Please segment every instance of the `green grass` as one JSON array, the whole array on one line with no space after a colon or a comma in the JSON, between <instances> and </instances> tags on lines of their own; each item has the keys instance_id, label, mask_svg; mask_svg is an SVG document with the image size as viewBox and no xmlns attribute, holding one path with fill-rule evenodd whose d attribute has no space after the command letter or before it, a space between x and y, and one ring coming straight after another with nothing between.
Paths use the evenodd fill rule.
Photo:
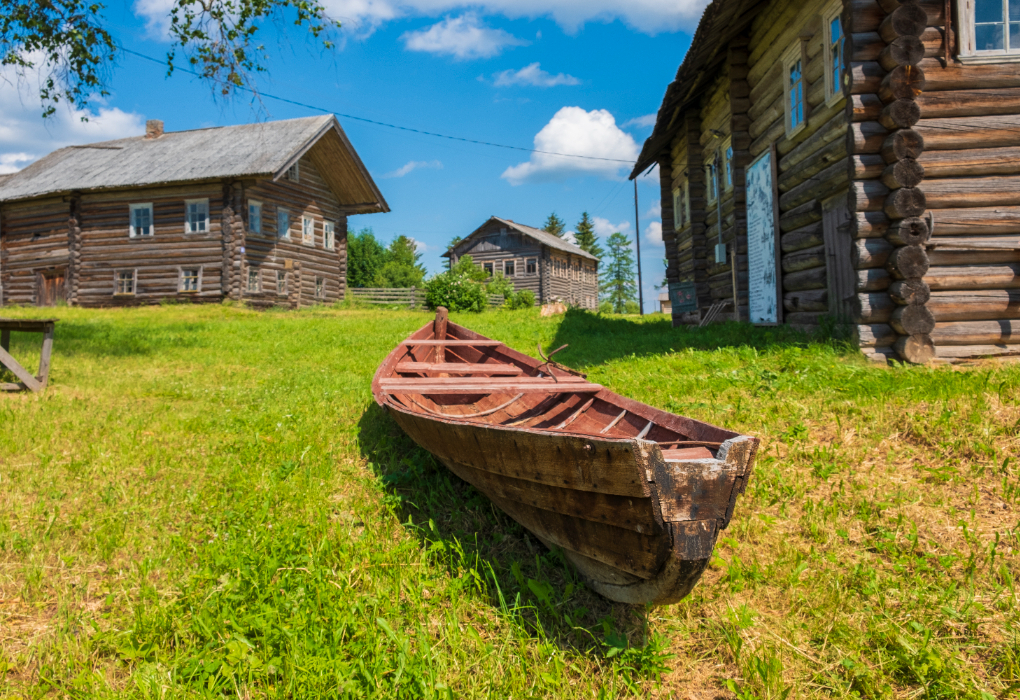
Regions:
<instances>
[{"instance_id":1,"label":"green grass","mask_svg":"<svg viewBox=\"0 0 1020 700\"><path fill-rule=\"evenodd\" d=\"M0 697L207 697L564 698L1005 697L1020 693L1020 622L1018 616L1020 368L1009 364L969 368L876 367L838 343L811 343L786 330L727 325L706 329L672 329L664 318L601 318L581 313L540 320L534 312L492 312L453 319L526 352L571 343L556 359L587 371L593 380L653 405L763 437L757 469L708 570L692 595L678 605L646 610L611 604L588 590L565 563L411 443L370 399L369 378L393 345L430 318L423 313L350 309L257 313L233 307L169 307L125 310L60 309L51 384L43 395L0 395ZM33 337L15 334L14 354L31 359ZM39 310L5 309L5 315L40 315Z\"/></svg>"}]
</instances>

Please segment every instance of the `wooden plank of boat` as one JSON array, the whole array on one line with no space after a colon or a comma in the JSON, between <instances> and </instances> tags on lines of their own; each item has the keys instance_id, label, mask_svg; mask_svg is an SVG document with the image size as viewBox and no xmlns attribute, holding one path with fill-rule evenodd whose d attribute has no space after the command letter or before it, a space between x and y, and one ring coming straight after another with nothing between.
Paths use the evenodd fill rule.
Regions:
<instances>
[{"instance_id":1,"label":"wooden plank of boat","mask_svg":"<svg viewBox=\"0 0 1020 700\"><path fill-rule=\"evenodd\" d=\"M517 366L501 363L458 363L405 361L396 364L396 373L417 373L434 372L456 374L486 374L519 375L523 374L523 369Z\"/></svg>"},{"instance_id":2,"label":"wooden plank of boat","mask_svg":"<svg viewBox=\"0 0 1020 700\"><path fill-rule=\"evenodd\" d=\"M433 323L425 325L393 350L380 366L372 385L374 397L412 439L550 547L558 547L593 589L615 602L663 604L677 601L688 594L709 562L718 533L729 524L738 497L749 479L758 440L655 408L611 392L544 356L540 361L448 321L442 308ZM477 372L443 372L461 377L400 377L399 370L417 344L436 347L426 359L443 363L442 348L461 346L450 354L477 368ZM521 368L526 376L499 378L477 376L490 373L494 346L501 362Z\"/></svg>"}]
</instances>

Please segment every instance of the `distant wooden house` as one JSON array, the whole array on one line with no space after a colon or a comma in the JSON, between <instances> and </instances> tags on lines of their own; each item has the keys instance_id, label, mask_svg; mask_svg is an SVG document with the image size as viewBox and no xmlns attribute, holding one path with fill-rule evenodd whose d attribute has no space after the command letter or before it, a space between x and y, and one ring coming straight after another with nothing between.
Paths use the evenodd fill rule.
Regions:
<instances>
[{"instance_id":1,"label":"distant wooden house","mask_svg":"<svg viewBox=\"0 0 1020 700\"><path fill-rule=\"evenodd\" d=\"M665 314L671 314L671 300L668 292L663 292L658 295L659 312Z\"/></svg>"},{"instance_id":2,"label":"distant wooden house","mask_svg":"<svg viewBox=\"0 0 1020 700\"><path fill-rule=\"evenodd\" d=\"M663 100L652 135L645 143L632 178L658 163L673 323L696 323L714 304L728 305L730 316L754 323L816 327L825 316L850 324L863 351L877 359L896 357L915 362L1020 352L1020 13L1004 0L714 0L705 10L691 46Z\"/></svg>"},{"instance_id":3,"label":"distant wooden house","mask_svg":"<svg viewBox=\"0 0 1020 700\"><path fill-rule=\"evenodd\" d=\"M598 269L599 259L575 245L543 230L517 223L511 220L492 217L481 226L444 254L454 265L460 257L468 255L491 275L501 273L512 282L516 290L532 290L538 303L563 302L587 309L598 309Z\"/></svg>"},{"instance_id":4,"label":"distant wooden house","mask_svg":"<svg viewBox=\"0 0 1020 700\"><path fill-rule=\"evenodd\" d=\"M60 149L0 182L0 300L1 304L106 306L149 304L168 299L215 302L228 298L259 306L297 307L343 299L345 289L347 217L352 214L389 211L386 202L335 118L331 115L247 125L164 133L162 121L149 121L145 136Z\"/></svg>"}]
</instances>

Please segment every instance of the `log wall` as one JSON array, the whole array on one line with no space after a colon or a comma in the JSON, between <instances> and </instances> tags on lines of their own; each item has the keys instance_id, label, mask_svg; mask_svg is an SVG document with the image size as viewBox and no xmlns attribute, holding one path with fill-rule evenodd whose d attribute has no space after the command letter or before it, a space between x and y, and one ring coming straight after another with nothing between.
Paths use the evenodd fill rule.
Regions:
<instances>
[{"instance_id":1,"label":"log wall","mask_svg":"<svg viewBox=\"0 0 1020 700\"><path fill-rule=\"evenodd\" d=\"M0 212L0 305L37 305L40 301L40 271L64 272L65 277L65 296L67 288L66 278L72 234L71 209L69 203L62 198L50 198L39 201L7 205Z\"/></svg>"}]
</instances>

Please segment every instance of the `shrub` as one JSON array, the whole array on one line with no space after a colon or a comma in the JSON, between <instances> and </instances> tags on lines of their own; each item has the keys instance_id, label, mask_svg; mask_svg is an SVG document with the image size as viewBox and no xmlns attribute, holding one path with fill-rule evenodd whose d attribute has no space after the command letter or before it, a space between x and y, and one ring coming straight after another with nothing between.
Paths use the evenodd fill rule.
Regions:
<instances>
[{"instance_id":1,"label":"shrub","mask_svg":"<svg viewBox=\"0 0 1020 700\"><path fill-rule=\"evenodd\" d=\"M624 313L629 314L640 314L640 307L637 301L629 300L624 303Z\"/></svg>"},{"instance_id":2,"label":"shrub","mask_svg":"<svg viewBox=\"0 0 1020 700\"><path fill-rule=\"evenodd\" d=\"M611 302L607 300L603 300L605 301L600 302L598 309L600 313L605 314L609 314L613 313L613 306Z\"/></svg>"},{"instance_id":3,"label":"shrub","mask_svg":"<svg viewBox=\"0 0 1020 700\"><path fill-rule=\"evenodd\" d=\"M506 301L503 307L510 310L532 308L535 304L535 294L530 290L521 290L521 291L505 296Z\"/></svg>"},{"instance_id":4,"label":"shrub","mask_svg":"<svg viewBox=\"0 0 1020 700\"><path fill-rule=\"evenodd\" d=\"M453 266L450 272L467 278L476 282L483 282L489 276L482 267L474 263L471 255L465 255L458 259L457 263Z\"/></svg>"},{"instance_id":5,"label":"shrub","mask_svg":"<svg viewBox=\"0 0 1020 700\"><path fill-rule=\"evenodd\" d=\"M490 282L486 286L487 293L490 295L502 295L508 303L515 292L513 283L506 278L502 273L497 272Z\"/></svg>"},{"instance_id":6,"label":"shrub","mask_svg":"<svg viewBox=\"0 0 1020 700\"><path fill-rule=\"evenodd\" d=\"M426 303L429 308L434 309L443 305L451 311L470 311L479 312L485 309L488 303L488 299L483 285L453 270L436 275L425 282L426 292Z\"/></svg>"}]
</instances>

